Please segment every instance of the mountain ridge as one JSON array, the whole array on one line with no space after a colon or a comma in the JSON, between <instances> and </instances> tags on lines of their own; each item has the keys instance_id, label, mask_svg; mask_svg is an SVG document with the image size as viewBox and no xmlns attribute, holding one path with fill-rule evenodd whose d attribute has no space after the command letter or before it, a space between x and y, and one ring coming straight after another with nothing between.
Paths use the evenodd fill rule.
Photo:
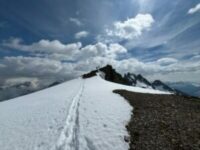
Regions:
<instances>
[{"instance_id":1,"label":"mountain ridge","mask_svg":"<svg viewBox=\"0 0 200 150\"><path fill-rule=\"evenodd\" d=\"M177 86L178 88L173 84L171 83L165 83L159 80L154 80L156 81L151 82L140 74L136 74L128 72L123 75L119 73L110 65L107 65L101 68L96 68L96 70L94 70L88 73L82 75L83 78L88 78L94 76L98 73L102 76L105 80L121 84L126 85L138 87L153 89L170 92L175 94L178 95L192 97L198 97L198 91L200 94L198 87L197 88L197 89L192 88L196 92L192 92L188 85L183 87L183 90ZM59 80L48 84L46 86L38 87L34 87L33 83L31 82L26 82L28 81L18 84L20 83L10 86L5 86L0 87L0 101L4 101L13 98L29 94L40 90L54 86L63 82Z\"/></svg>"},{"instance_id":2,"label":"mountain ridge","mask_svg":"<svg viewBox=\"0 0 200 150\"><path fill-rule=\"evenodd\" d=\"M152 82L148 81L148 79L147 79L140 74L136 75L137 74L131 73L129 72L124 74L124 76L119 73L110 65L107 65L101 68L97 68L97 69L90 72L81 76L84 78L89 78L94 76L97 75L98 72L103 72L105 77L105 80L121 84L132 86L145 88L154 89L158 90L172 93L176 95L188 97L193 97L192 95L186 94L186 93L179 90L171 87L160 80L156 80Z\"/></svg>"}]
</instances>

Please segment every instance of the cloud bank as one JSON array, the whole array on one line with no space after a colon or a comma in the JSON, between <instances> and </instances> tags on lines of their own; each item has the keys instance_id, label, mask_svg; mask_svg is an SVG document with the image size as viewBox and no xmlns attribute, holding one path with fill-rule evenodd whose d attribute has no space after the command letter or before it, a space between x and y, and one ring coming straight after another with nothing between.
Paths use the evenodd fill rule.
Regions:
<instances>
[{"instance_id":1,"label":"cloud bank","mask_svg":"<svg viewBox=\"0 0 200 150\"><path fill-rule=\"evenodd\" d=\"M128 50L124 47L118 43L113 43L107 44L99 42L83 46L81 42L65 44L57 40L49 41L51 40L44 40L44 39L29 45L25 44L17 38L12 40L4 41L3 45L13 49L17 49L23 51L29 51L31 54L31 56L16 56L4 57L0 62L0 70L2 78L6 79L20 77L34 78L36 77L41 80L48 78L54 80L63 79L67 80L81 75L84 73L94 69L98 66L102 67L107 64L113 65L119 72L124 73L129 72L140 73L150 77L156 74L159 75L163 75L176 73L197 72L200 70L200 60L196 59L196 56L189 61L180 61L174 58L170 57L161 58L157 60L148 62L144 62L133 57L129 58L121 58L121 56L128 54Z\"/></svg>"},{"instance_id":2,"label":"cloud bank","mask_svg":"<svg viewBox=\"0 0 200 150\"><path fill-rule=\"evenodd\" d=\"M43 7L32 7L30 2L14 2L8 5L6 1L0 6L3 19L8 19L8 23L2 32L0 39L0 56L0 69L1 75L0 82L8 78L22 77L25 78L39 78L43 80L47 78L57 79L62 78L67 80L78 76L84 73L94 69L98 66L102 66L108 64L112 64L119 72L124 73L128 71L143 74L147 76L171 81L173 75L173 81L195 80L200 82L199 76L200 72L199 51L199 4L194 1L183 0L183 1L172 2L156 0L140 0L136 2L135 0L115 1L84 1L79 0L74 3L74 1L55 1L51 3L44 1L35 0L33 3L39 6L45 6L49 9L43 9ZM21 37L4 40L13 36ZM46 10L51 10L53 11L47 13ZM20 9L15 9L17 5ZM28 6L26 10L23 6ZM186 15L187 12L192 15ZM192 5L194 7L189 10Z\"/></svg>"}]
</instances>

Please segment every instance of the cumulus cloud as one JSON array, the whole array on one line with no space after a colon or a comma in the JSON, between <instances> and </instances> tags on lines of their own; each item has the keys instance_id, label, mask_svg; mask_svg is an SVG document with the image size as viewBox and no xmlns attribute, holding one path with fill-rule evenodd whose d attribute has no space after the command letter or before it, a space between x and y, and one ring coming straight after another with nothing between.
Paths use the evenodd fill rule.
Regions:
<instances>
[{"instance_id":1,"label":"cumulus cloud","mask_svg":"<svg viewBox=\"0 0 200 150\"><path fill-rule=\"evenodd\" d=\"M121 45L116 43L106 44L99 42L93 45L88 45L84 47L80 50L80 52L78 56L78 60L87 59L91 57L96 57L98 56L108 58L113 58L113 59L117 58L117 56L123 53L126 53L127 51L128 50Z\"/></svg>"},{"instance_id":2,"label":"cumulus cloud","mask_svg":"<svg viewBox=\"0 0 200 150\"><path fill-rule=\"evenodd\" d=\"M112 58L116 58L119 54L127 52L126 48L125 48L121 45L116 43L106 44L100 42L92 45L87 45L83 48L82 43L78 42L76 43L64 44L57 40L50 41L48 40L44 40L44 39L29 45L23 44L22 40L18 38L13 38L11 39L3 42L3 45L10 48L25 51L34 53L34 56L41 57L49 58L57 60L68 60L72 61L89 58L89 57L100 56Z\"/></svg>"},{"instance_id":3,"label":"cumulus cloud","mask_svg":"<svg viewBox=\"0 0 200 150\"><path fill-rule=\"evenodd\" d=\"M127 49L125 48L121 45L117 43L112 43L114 44L110 44L108 48L108 50L107 52L106 50L107 54L105 54L111 58L116 58L117 56L117 55L125 53L127 53Z\"/></svg>"},{"instance_id":4,"label":"cumulus cloud","mask_svg":"<svg viewBox=\"0 0 200 150\"><path fill-rule=\"evenodd\" d=\"M79 39L87 37L89 34L89 32L85 31L81 31L75 34L75 36L76 39Z\"/></svg>"},{"instance_id":5,"label":"cumulus cloud","mask_svg":"<svg viewBox=\"0 0 200 150\"><path fill-rule=\"evenodd\" d=\"M27 77L31 78L36 77L40 79L52 79L56 80L63 79L70 79L77 76L77 74L76 70L73 70L73 65L70 63L62 63L59 61L54 60L46 58L32 57L27 57L19 56L15 57L6 57L0 62L6 66L4 68L0 68L1 74L2 77L7 78L26 77Z\"/></svg>"},{"instance_id":6,"label":"cumulus cloud","mask_svg":"<svg viewBox=\"0 0 200 150\"><path fill-rule=\"evenodd\" d=\"M69 18L69 21L77 25L78 26L82 26L83 24L79 19L75 18Z\"/></svg>"},{"instance_id":7,"label":"cumulus cloud","mask_svg":"<svg viewBox=\"0 0 200 150\"><path fill-rule=\"evenodd\" d=\"M120 72L125 72L130 71L136 73L140 73L144 75L149 76L161 74L162 76L166 76L171 73L176 73L195 72L199 71L200 67L200 61L196 61L192 62L188 61L175 61L174 59L173 64L171 60L169 61L166 60L169 58L164 58L156 61L148 62L143 62L133 58L128 59L122 60L118 62L118 69L122 71ZM178 80L179 80L178 76L177 79ZM163 64L164 62L164 66Z\"/></svg>"},{"instance_id":8,"label":"cumulus cloud","mask_svg":"<svg viewBox=\"0 0 200 150\"><path fill-rule=\"evenodd\" d=\"M94 69L98 66L102 67L107 64L111 64L121 73L131 72L136 73L140 73L144 75L152 76L156 74L160 74L165 75L172 73L185 72L195 72L200 70L200 61L196 59L188 61L179 61L174 58L167 57L165 58L161 58L155 61L148 62L144 62L137 59L133 57L131 58L119 59L122 54L127 54L128 52L126 48L121 45L117 43L113 43L107 44L101 42L84 46L83 47L81 43L65 44L59 41L40 40L40 41L28 45L26 44L22 44L22 41L18 39L14 39L9 42L4 40L4 46L6 46L20 50L34 52L34 55L31 55L31 57L20 56L14 57L4 57L0 62L0 66L1 78L5 79L23 77L30 78L34 78L36 77L43 80L49 78L56 80L57 79L70 79L76 77Z\"/></svg>"},{"instance_id":9,"label":"cumulus cloud","mask_svg":"<svg viewBox=\"0 0 200 150\"><path fill-rule=\"evenodd\" d=\"M16 78L12 78L5 80L5 85L8 87L22 83L29 82L33 83L31 84L33 87L33 89L35 89L39 86L38 83L39 85L39 80L36 78L29 78L23 77L20 77Z\"/></svg>"},{"instance_id":10,"label":"cumulus cloud","mask_svg":"<svg viewBox=\"0 0 200 150\"><path fill-rule=\"evenodd\" d=\"M135 58L124 59L122 60L113 59L102 57L96 56L98 57L92 57L92 58L81 61L76 64L76 69L84 70L86 72L89 70L95 69L96 66L98 66L102 67L107 64L110 64L114 66L117 70L118 71L123 74L123 73L130 72L138 74L142 74L146 76L151 76L161 74L162 76L166 76L171 73L183 73L193 71L191 72L196 72L200 70L200 61L189 62L185 61L186 62L180 61L176 61L174 60L172 64L172 58L171 60L168 58L162 58L158 60L150 62L143 62ZM164 63L165 65L162 64ZM167 66L166 64L167 62Z\"/></svg>"},{"instance_id":11,"label":"cumulus cloud","mask_svg":"<svg viewBox=\"0 0 200 150\"><path fill-rule=\"evenodd\" d=\"M6 41L3 42L2 45L13 49L21 50L29 52L34 52L51 53L58 53L72 55L72 53L76 53L78 49L79 49L83 46L82 45L80 42L67 44L64 44L57 40L50 41L50 40L43 39L38 42L33 43L29 45L23 44L23 40L22 40L18 38L11 38L10 40Z\"/></svg>"},{"instance_id":12,"label":"cumulus cloud","mask_svg":"<svg viewBox=\"0 0 200 150\"><path fill-rule=\"evenodd\" d=\"M46 79L48 78L56 80L61 79L70 79L76 77L94 69L98 66L102 67L107 64L111 64L121 73L131 72L136 73L140 73L146 76L152 76L156 74L159 75L165 76L172 73L176 73L195 72L200 70L200 61L180 62L172 58L162 58L158 60L150 62L142 62L135 58L132 58L119 60L113 57L104 57L105 52L101 55L97 55L99 50L106 49L114 46L106 46L99 43L85 48L97 52L89 57L82 58L76 62L62 62L58 60L53 60L48 58L30 57L5 57L0 64L6 66L1 68L0 69L1 75L6 78L21 77L27 77L32 78L37 77L40 79ZM113 51L116 51L120 53L125 51L117 48ZM88 52L88 50L85 51Z\"/></svg>"},{"instance_id":13,"label":"cumulus cloud","mask_svg":"<svg viewBox=\"0 0 200 150\"><path fill-rule=\"evenodd\" d=\"M3 61L4 64L9 68L10 68L14 69L15 73L20 74L24 74L24 76L27 72L31 72L31 73L33 76L36 75L36 74L40 76L42 74L54 74L59 72L62 68L61 62L53 60L43 58L31 57L27 57L19 56L17 57L5 57Z\"/></svg>"},{"instance_id":14,"label":"cumulus cloud","mask_svg":"<svg viewBox=\"0 0 200 150\"><path fill-rule=\"evenodd\" d=\"M188 14L193 14L197 12L200 12L200 3L198 3L195 7L191 8L188 10Z\"/></svg>"},{"instance_id":15,"label":"cumulus cloud","mask_svg":"<svg viewBox=\"0 0 200 150\"><path fill-rule=\"evenodd\" d=\"M149 30L154 22L154 19L151 14L139 14L134 18L129 18L126 20L122 22L120 21L115 22L114 24L114 28L112 29L107 29L106 32L109 37L116 37L116 38L129 40L139 36L141 36L144 31Z\"/></svg>"}]
</instances>

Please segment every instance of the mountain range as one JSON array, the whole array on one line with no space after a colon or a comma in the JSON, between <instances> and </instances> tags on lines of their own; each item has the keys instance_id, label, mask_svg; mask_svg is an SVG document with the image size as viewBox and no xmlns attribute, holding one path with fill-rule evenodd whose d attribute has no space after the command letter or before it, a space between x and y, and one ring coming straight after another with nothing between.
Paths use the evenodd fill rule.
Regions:
<instances>
[{"instance_id":1,"label":"mountain range","mask_svg":"<svg viewBox=\"0 0 200 150\"><path fill-rule=\"evenodd\" d=\"M83 78L86 78L94 76L99 72L103 73L105 80L111 81L117 83L123 84L131 86L139 87L149 89L153 89L171 93L182 96L194 96L187 93L181 91L181 90L174 88L163 82L159 80L156 80L152 82L149 81L144 77L140 74L137 75L133 73L126 73L124 76L117 72L111 65L107 65L107 66L100 68L90 72L91 73L85 74L84 73Z\"/></svg>"},{"instance_id":2,"label":"mountain range","mask_svg":"<svg viewBox=\"0 0 200 150\"><path fill-rule=\"evenodd\" d=\"M106 80L126 85L145 88L148 89L154 89L167 92L173 93L177 95L188 96L192 96L199 97L200 95L200 85L192 83L186 82L176 82L178 83L171 82L167 82L165 83L159 80L154 80L156 81L151 82L140 74L137 75L133 73L129 73L129 72L123 75L122 75L115 70L111 65L107 65L107 66L94 70L88 73L83 75L83 78L86 78L94 76L100 71L101 72L101 76ZM61 83L63 81L57 81L47 85L43 86L35 86L35 84L29 81L27 81L27 82L15 84L16 85L6 86L0 87L0 101L2 101L14 98L20 96L35 92Z\"/></svg>"},{"instance_id":3,"label":"mountain range","mask_svg":"<svg viewBox=\"0 0 200 150\"><path fill-rule=\"evenodd\" d=\"M129 150L142 149L154 150L158 148L167 150L176 149L199 149L199 142L200 102L198 98L189 97L182 94L158 80L151 83L141 75L127 74L123 76L119 73L111 66L107 66L97 69L78 78L58 84L58 82L50 84L46 89L33 93L6 101L0 103L0 147L4 150L11 150L15 149L24 150L30 150L34 149L43 150L73 150L77 149L94 150ZM10 89L23 89L28 92L39 87L31 83L27 82L24 84L19 84ZM5 86L2 90L6 91Z\"/></svg>"},{"instance_id":4,"label":"mountain range","mask_svg":"<svg viewBox=\"0 0 200 150\"><path fill-rule=\"evenodd\" d=\"M0 102L6 100L14 98L20 96L26 95L43 89L51 87L60 83L62 82L59 81L55 82L45 85L47 84L41 84L29 81L27 81L25 82L12 85L7 85L0 87Z\"/></svg>"}]
</instances>

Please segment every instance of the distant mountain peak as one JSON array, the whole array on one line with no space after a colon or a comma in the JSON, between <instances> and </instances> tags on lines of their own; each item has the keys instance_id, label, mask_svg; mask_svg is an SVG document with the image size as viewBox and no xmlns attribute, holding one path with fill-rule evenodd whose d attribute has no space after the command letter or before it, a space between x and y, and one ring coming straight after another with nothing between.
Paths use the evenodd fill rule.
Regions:
<instances>
[{"instance_id":1,"label":"distant mountain peak","mask_svg":"<svg viewBox=\"0 0 200 150\"><path fill-rule=\"evenodd\" d=\"M129 85L136 86L144 88L150 88L154 89L154 88L150 82L140 74L136 75L132 73L129 73L128 71L128 73L124 75L124 77L129 83Z\"/></svg>"},{"instance_id":2,"label":"distant mountain peak","mask_svg":"<svg viewBox=\"0 0 200 150\"><path fill-rule=\"evenodd\" d=\"M170 87L161 81L159 80L155 80L152 84L156 89L164 91L175 92L173 88Z\"/></svg>"},{"instance_id":3,"label":"distant mountain peak","mask_svg":"<svg viewBox=\"0 0 200 150\"><path fill-rule=\"evenodd\" d=\"M103 72L104 74L104 79L108 81L114 82L127 85L128 84L126 80L122 77L122 75L115 70L111 65L106 65L105 67L99 68L95 70L83 75L82 77L85 78L89 78L97 75L98 72Z\"/></svg>"},{"instance_id":4,"label":"distant mountain peak","mask_svg":"<svg viewBox=\"0 0 200 150\"><path fill-rule=\"evenodd\" d=\"M112 66L108 64L108 65L105 66L101 68L97 68L97 69L92 71L88 73L83 75L82 77L85 78L89 78L97 75L104 76L103 77L105 80L117 83L127 85L144 88L151 89L153 89L168 92L178 95L184 96L188 96L188 95L176 89L172 88L163 82L159 80L156 80L153 82L148 81L147 79L140 74L137 75L133 73L127 72L129 73L124 74L124 76L123 76L115 70ZM103 75L102 74L103 72Z\"/></svg>"}]
</instances>

